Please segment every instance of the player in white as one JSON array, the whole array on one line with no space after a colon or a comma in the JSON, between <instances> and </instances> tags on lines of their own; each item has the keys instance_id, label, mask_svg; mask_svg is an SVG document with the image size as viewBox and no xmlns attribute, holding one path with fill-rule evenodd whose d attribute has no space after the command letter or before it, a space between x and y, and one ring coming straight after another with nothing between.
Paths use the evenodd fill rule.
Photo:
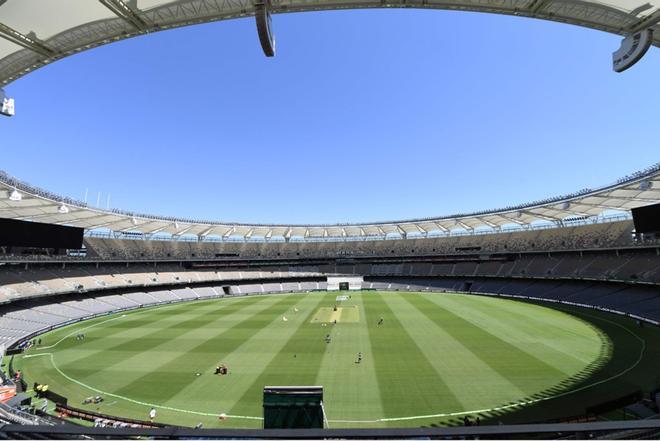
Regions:
<instances>
[{"instance_id":1,"label":"player in white","mask_svg":"<svg viewBox=\"0 0 660 441\"><path fill-rule=\"evenodd\" d=\"M152 407L149 413L150 421L153 423L156 417L156 409Z\"/></svg>"}]
</instances>

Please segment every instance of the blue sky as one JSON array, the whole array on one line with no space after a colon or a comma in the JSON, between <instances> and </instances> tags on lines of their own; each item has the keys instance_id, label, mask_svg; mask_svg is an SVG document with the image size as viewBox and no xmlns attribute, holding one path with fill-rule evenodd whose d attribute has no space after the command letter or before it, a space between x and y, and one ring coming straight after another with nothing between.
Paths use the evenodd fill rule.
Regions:
<instances>
[{"instance_id":1,"label":"blue sky","mask_svg":"<svg viewBox=\"0 0 660 441\"><path fill-rule=\"evenodd\" d=\"M279 53L273 60L262 56L253 19L233 20L158 33L112 44L65 59L32 73L5 88L16 102L17 116L0 120L3 143L0 168L22 179L62 194L82 199L87 188L93 205L100 191L103 206L109 193L112 207L157 214L229 221L319 223L371 221L433 216L505 206L605 184L660 160L659 90L660 52L654 47L636 67L620 75L611 71L611 52L619 46L620 37L558 23L486 14L417 10L364 10L277 15L273 19Z\"/></svg>"}]
</instances>

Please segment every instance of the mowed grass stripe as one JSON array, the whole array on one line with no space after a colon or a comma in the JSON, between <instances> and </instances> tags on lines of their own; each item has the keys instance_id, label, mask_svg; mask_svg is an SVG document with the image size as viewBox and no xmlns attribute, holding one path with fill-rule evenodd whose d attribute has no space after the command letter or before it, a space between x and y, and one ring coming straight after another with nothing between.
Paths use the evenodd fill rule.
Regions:
<instances>
[{"instance_id":1,"label":"mowed grass stripe","mask_svg":"<svg viewBox=\"0 0 660 441\"><path fill-rule=\"evenodd\" d=\"M365 357L361 364L356 364L356 353L361 352L368 354L373 353L364 315L363 294L354 294L349 301L342 302L342 307L351 309L356 306L360 321L347 323L340 322L335 326L325 328L331 329L332 341L327 346L315 383L324 386L324 397L327 415L330 420L376 420L383 415L382 401L373 357ZM342 424L342 428L351 424Z\"/></svg>"},{"instance_id":2,"label":"mowed grass stripe","mask_svg":"<svg viewBox=\"0 0 660 441\"><path fill-rule=\"evenodd\" d=\"M149 307L127 312L119 312L113 315L111 321L105 319L102 326L103 334L96 333L96 328L84 330L88 322L82 322L78 327L87 335L87 342L95 340L101 340L101 342L96 341L94 345L104 345L108 349L112 349L118 341L132 340L138 331L142 337L154 334L154 330L161 330L165 327L163 323L171 323L175 325L181 325L188 321L194 326L192 320L207 312L219 312L236 303L230 300L226 303L220 302L195 301L188 303L181 303L169 305ZM58 348L72 348L79 349L83 346L72 336L58 344ZM71 327L66 334L70 333L76 327ZM57 334L58 338L63 337Z\"/></svg>"},{"instance_id":3,"label":"mowed grass stripe","mask_svg":"<svg viewBox=\"0 0 660 441\"><path fill-rule=\"evenodd\" d=\"M456 295L445 295L442 300L443 307L475 326L487 329L489 334L501 341L517 348L524 353L544 364L548 368L538 372L546 371L548 378L566 377L576 374L586 363L564 353L550 350L546 344L550 341L546 335L552 335L554 339L559 339L556 335L539 323L535 326L530 327L512 318L512 314L506 311L502 312L492 300L487 298ZM595 361L600 353L601 345L594 342L600 342L598 335L594 332L592 337L585 342L592 351L592 357ZM580 346L583 342L572 338L562 340L566 346L565 351ZM534 315L530 314L530 319L535 320L534 316L545 314L547 309L539 306ZM567 315L562 315L557 319L572 321L576 320Z\"/></svg>"},{"instance_id":4,"label":"mowed grass stripe","mask_svg":"<svg viewBox=\"0 0 660 441\"><path fill-rule=\"evenodd\" d=\"M125 331L120 331L114 335L103 325L97 327L85 333L87 338L82 342L76 341L73 337L65 340L66 344L61 345L60 354L66 354L60 360L65 360L59 366L65 370L88 368L91 372L108 368L98 364L105 359L108 352L117 352L117 359L126 359L132 355L142 353L146 348L155 349L162 345L168 345L177 337L182 335L180 328L171 326L167 325L157 329L149 327L131 329L130 333ZM222 317L238 313L256 304L266 301L267 297L252 297L243 301L217 307L179 322L179 324L196 324L188 332L195 332L199 329L217 320L220 313ZM176 316L176 310L170 310L170 313ZM99 353L106 354L102 357L98 357ZM147 311L146 315L156 311ZM121 318L116 321L125 319ZM113 321L110 325L114 325Z\"/></svg>"},{"instance_id":5,"label":"mowed grass stripe","mask_svg":"<svg viewBox=\"0 0 660 441\"><path fill-rule=\"evenodd\" d=\"M173 358L157 362L157 370L139 376L113 392L119 395L127 396L139 400L161 404L166 402L197 379L196 372L204 372L208 377L208 367L217 362L219 356L231 352L273 320L273 315L279 315L287 311L300 300L300 296L294 295L279 297L274 304L266 304L267 308L263 308L251 314L243 316L241 320L227 327L221 326L211 335L202 340L196 345L185 348L180 348L181 352ZM196 357L196 351L202 352ZM153 353L154 358L158 355Z\"/></svg>"},{"instance_id":6,"label":"mowed grass stripe","mask_svg":"<svg viewBox=\"0 0 660 441\"><path fill-rule=\"evenodd\" d=\"M224 377L207 375L187 387L169 400L167 405L178 406L185 402L184 408L192 408L196 405L198 409L212 409L227 413L245 393L253 383L255 378L262 374L269 364L280 352L290 338L304 322L310 311L316 310L323 297L319 295L297 294L298 300L282 315L273 315L272 321L261 328L255 334L241 342L237 341L239 345L232 350L227 346L223 346L223 351L217 355L207 367L206 371L210 372L220 362L226 363L230 370L229 375ZM198 354L194 352L189 354L193 363ZM260 416L261 412L259 408L256 413L248 416ZM285 314L287 321L281 319ZM278 311L266 311L274 314ZM205 362L203 357L200 363ZM294 307L299 310L294 312Z\"/></svg>"},{"instance_id":7,"label":"mowed grass stripe","mask_svg":"<svg viewBox=\"0 0 660 441\"><path fill-rule=\"evenodd\" d=\"M133 322L125 322L119 321L112 324L114 328L121 329L123 325L128 332L138 324L141 328L154 329L159 329L166 328L174 330L181 330L192 329L196 327L196 323L193 319L215 312L220 312L241 302L242 298L230 298L220 302L216 301L201 301L198 307L191 308L197 306L198 302L194 302L190 304L185 303L162 307L158 307L147 316L141 318L138 315L138 320ZM250 303L254 301L255 297L248 297ZM146 323L140 323L143 319Z\"/></svg>"},{"instance_id":8,"label":"mowed grass stripe","mask_svg":"<svg viewBox=\"0 0 660 441\"><path fill-rule=\"evenodd\" d=\"M461 340L465 346L501 375L509 379L519 389L530 395L541 391L555 385L567 377L565 373L544 360L525 351L517 345L503 339L490 330L498 326L498 319L485 315L480 315L477 321L472 318L474 311L470 309L461 309L461 316L451 309L452 301L456 300L453 295L437 294L438 298L434 296L413 296L410 300L420 312L435 311L430 317L435 321L441 324L448 333ZM545 331L539 328L535 331L541 334ZM496 311L497 305L493 305L491 312ZM508 322L506 326L516 326Z\"/></svg>"},{"instance_id":9,"label":"mowed grass stripe","mask_svg":"<svg viewBox=\"0 0 660 441\"><path fill-rule=\"evenodd\" d=\"M364 295L365 313L372 351L364 356L374 358L375 371L381 395L382 405L386 417L401 417L432 413L463 411L463 406L452 392L399 320L396 314L381 297L388 294L373 293ZM379 316L384 318L384 325L378 325Z\"/></svg>"},{"instance_id":10,"label":"mowed grass stripe","mask_svg":"<svg viewBox=\"0 0 660 441\"><path fill-rule=\"evenodd\" d=\"M73 333L77 330L85 333L88 339L99 339L103 340L101 344L112 344L105 341L105 336L110 335L117 339L123 340L130 337L138 329L146 335L151 331L150 326L157 325L160 329L162 320L170 320L174 317L198 317L198 310L207 309L214 306L206 301L192 301L190 302L141 308L129 311L122 311L106 316L84 321L74 325L68 326L47 334L43 338L43 345L47 350L49 345L57 344L58 349L75 348L81 348L80 342L76 341ZM94 328L88 329L91 325L97 325L101 322L105 335L94 335ZM214 309L219 309L216 303Z\"/></svg>"},{"instance_id":11,"label":"mowed grass stripe","mask_svg":"<svg viewBox=\"0 0 660 441\"><path fill-rule=\"evenodd\" d=\"M264 386L293 385L314 385L318 374L327 345L324 341L324 337L329 331L330 327L322 327L318 324L309 323L317 311L311 311L306 316L305 321L291 337L277 355L271 361L248 389L231 409L230 413L236 415L258 415L262 413L261 403ZM321 305L330 306L334 304L335 294L308 294L313 296L318 295L322 298Z\"/></svg>"},{"instance_id":12,"label":"mowed grass stripe","mask_svg":"<svg viewBox=\"0 0 660 441\"><path fill-rule=\"evenodd\" d=\"M214 321L208 323L203 327L193 329L183 334L178 335L165 332L168 326L164 323L164 335L156 346L151 346L149 340L143 341L143 346L135 351L127 352L113 352L110 356L120 356L117 358L113 358L113 362L105 366L103 371L109 375L98 376L94 370L89 377L84 377L80 371L83 367L77 367L78 379L84 378L99 384L104 384L108 388L114 388L121 387L125 382L127 372L136 377L158 369L169 361L179 356L189 348L196 347L199 343L212 338L217 335L219 329L227 329L244 320L267 309L283 297L272 297L267 300L258 302L250 302L247 307L228 314L218 314ZM206 350L208 356L215 356L217 352L214 347ZM203 353L203 349L199 349L198 353Z\"/></svg>"},{"instance_id":13,"label":"mowed grass stripe","mask_svg":"<svg viewBox=\"0 0 660 441\"><path fill-rule=\"evenodd\" d=\"M25 356L53 352L56 365L95 353L94 373L83 382L110 394L124 388L124 396L146 402L139 404L105 394L107 400L98 406L100 412L147 419L149 404L170 406L174 409L159 408L157 421L192 426L200 422L206 427L260 427L261 421L232 418L221 422L218 418L219 413L261 416L261 388L268 384L300 385L322 383L326 390L326 409L331 420L375 420L383 418L424 415L461 410L471 411L501 405L510 395L491 400L487 384L493 375L503 376L465 347L476 342L473 328L460 326L450 319L444 309L516 346L522 345L555 360L571 360L552 349L556 337L570 346L570 333L589 335L588 324L573 321L569 315L557 316L557 323L568 319L571 332L555 332L555 327L544 327L543 321L523 320L524 314L545 316L546 308L525 305L518 311L506 300L444 294L352 293L353 298L343 306L360 305L359 323L339 323L336 327L310 323L313 314L322 306L333 307L337 293L286 295L293 299L286 312L272 307L285 297L279 296L230 298L212 301L189 312L187 303L137 312L149 325L133 334L125 326L128 317L107 316L67 327L46 335L56 340L96 323L98 327L88 330L86 342L67 339L74 344L67 348L62 343L48 350L31 349ZM30 381L46 382L56 392L68 396L70 401L81 403L88 395L104 394L71 382L59 374L47 357L19 358L14 361ZM372 427L412 426L455 422L456 418L368 422L367 424L333 422L330 427ZM153 335L141 340L142 348L132 347L130 351L101 349L118 345L117 334L134 341L134 335ZM453 405L442 399L427 400L420 389L431 395L442 395L443 384L455 396L461 395ZM224 361L230 365L230 375L222 377L212 375L210 368ZM418 310L409 300L408 295L421 297L433 302L436 312L422 304ZM192 321L194 315L204 316L214 310L217 319L203 326ZM254 316L238 328L239 332L226 334L207 345L200 344ZM162 368L175 375L147 384L150 376L159 375ZM512 340L511 332L498 328L502 321L513 328L519 340ZM356 366L354 357L357 350L365 353L362 363ZM565 385L549 387L543 393L553 393ZM67 374L77 379L75 362ZM517 401L530 395L525 391L510 400ZM327 332L333 335L329 345L322 340ZM428 315L444 317L441 323L434 322ZM466 386L460 394L454 393L462 381ZM205 415L181 412L175 409L209 413ZM246 308L237 309L232 305L250 303ZM383 326L377 326L379 316L386 318ZM474 384L485 385L474 395ZM483 344L488 348L493 342L490 336ZM381 341L380 347L373 347L374 338ZM465 308L459 308L451 302L462 302ZM449 330L462 333L460 337L449 334ZM434 370L435 377L428 377L429 367ZM592 344L597 348L600 340L593 338ZM476 373L472 371L478 364L482 369ZM481 398L481 406L471 406ZM224 339L235 341L223 346ZM155 323L151 314L161 317ZM512 385L509 394L519 389ZM387 331L391 326L394 339ZM186 322L186 326L170 327ZM181 362L170 365L178 357ZM405 392L396 397L396 390ZM371 416L365 406L373 410Z\"/></svg>"},{"instance_id":14,"label":"mowed grass stripe","mask_svg":"<svg viewBox=\"0 0 660 441\"><path fill-rule=\"evenodd\" d=\"M594 339L608 339L600 331L578 318L556 310L532 304L506 299L481 298L471 296L466 299L466 304L473 305L475 309L484 313L490 312L495 300L498 307L491 315L508 321L515 322L524 335L534 334L536 329L541 326L553 334L553 339L545 339L544 344L548 351L561 353L565 357L573 359L566 362L578 368L586 363L590 363L598 354L599 347L594 345Z\"/></svg>"},{"instance_id":15,"label":"mowed grass stripe","mask_svg":"<svg viewBox=\"0 0 660 441\"><path fill-rule=\"evenodd\" d=\"M507 376L508 371L504 372L496 366L492 366L489 359L484 360L481 354L488 342L469 342L461 331L461 339L450 332L444 311L433 304L418 302L428 294L407 293L394 295L384 296L391 309L397 311L398 319L421 349L452 392L459 400L465 409L481 409L485 407L494 407L525 395Z\"/></svg>"},{"instance_id":16,"label":"mowed grass stripe","mask_svg":"<svg viewBox=\"0 0 660 441\"><path fill-rule=\"evenodd\" d=\"M126 316L124 320L112 322L104 327L109 330L125 330L129 331L138 327L147 327L154 325L160 327L159 323L164 320L170 320L174 319L172 312L175 310L179 313L184 314L189 314L196 317L198 311L206 309L217 309L228 306L226 305L219 306L218 302L212 302L201 300L167 305L159 305L149 306L124 313ZM144 310L148 310L149 314L143 314Z\"/></svg>"}]
</instances>

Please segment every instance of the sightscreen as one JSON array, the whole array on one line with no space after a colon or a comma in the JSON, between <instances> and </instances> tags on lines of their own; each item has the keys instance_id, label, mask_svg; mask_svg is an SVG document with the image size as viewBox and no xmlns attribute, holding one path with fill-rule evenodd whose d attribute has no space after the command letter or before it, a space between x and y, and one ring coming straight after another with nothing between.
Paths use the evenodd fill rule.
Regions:
<instances>
[{"instance_id":1,"label":"sightscreen","mask_svg":"<svg viewBox=\"0 0 660 441\"><path fill-rule=\"evenodd\" d=\"M660 232L660 204L646 206L632 209L632 212L634 223L636 233L651 233Z\"/></svg>"},{"instance_id":2,"label":"sightscreen","mask_svg":"<svg viewBox=\"0 0 660 441\"><path fill-rule=\"evenodd\" d=\"M0 246L35 248L70 249L78 249L82 248L84 228L63 226L34 222L22 221L10 219L0 219Z\"/></svg>"}]
</instances>

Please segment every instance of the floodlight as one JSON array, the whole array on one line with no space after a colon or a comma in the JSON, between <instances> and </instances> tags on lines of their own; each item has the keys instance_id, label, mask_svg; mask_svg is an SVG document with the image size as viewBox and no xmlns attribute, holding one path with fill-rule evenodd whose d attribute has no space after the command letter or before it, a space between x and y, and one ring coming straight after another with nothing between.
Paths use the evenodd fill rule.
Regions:
<instances>
[{"instance_id":1,"label":"floodlight","mask_svg":"<svg viewBox=\"0 0 660 441\"><path fill-rule=\"evenodd\" d=\"M273 57L275 54L275 39L272 30L271 7L270 0L257 0L255 3L255 16L259 38L264 54L268 57Z\"/></svg>"},{"instance_id":2,"label":"floodlight","mask_svg":"<svg viewBox=\"0 0 660 441\"><path fill-rule=\"evenodd\" d=\"M6 97L4 90L0 89L0 114L6 116L13 116L15 113L14 99Z\"/></svg>"},{"instance_id":3,"label":"floodlight","mask_svg":"<svg viewBox=\"0 0 660 441\"><path fill-rule=\"evenodd\" d=\"M640 183L639 188L640 190L644 191L649 190L653 188L653 182L648 180Z\"/></svg>"},{"instance_id":4,"label":"floodlight","mask_svg":"<svg viewBox=\"0 0 660 441\"><path fill-rule=\"evenodd\" d=\"M58 209L58 213L62 214L66 214L69 213L69 209L66 205L62 204Z\"/></svg>"},{"instance_id":5,"label":"floodlight","mask_svg":"<svg viewBox=\"0 0 660 441\"><path fill-rule=\"evenodd\" d=\"M11 193L9 197L9 200L17 202L22 200L22 196L15 188Z\"/></svg>"},{"instance_id":6,"label":"floodlight","mask_svg":"<svg viewBox=\"0 0 660 441\"><path fill-rule=\"evenodd\" d=\"M653 42L653 29L647 29L626 37L622 41L620 48L613 53L613 70L616 72L622 72L636 64L646 53L652 44Z\"/></svg>"}]
</instances>

